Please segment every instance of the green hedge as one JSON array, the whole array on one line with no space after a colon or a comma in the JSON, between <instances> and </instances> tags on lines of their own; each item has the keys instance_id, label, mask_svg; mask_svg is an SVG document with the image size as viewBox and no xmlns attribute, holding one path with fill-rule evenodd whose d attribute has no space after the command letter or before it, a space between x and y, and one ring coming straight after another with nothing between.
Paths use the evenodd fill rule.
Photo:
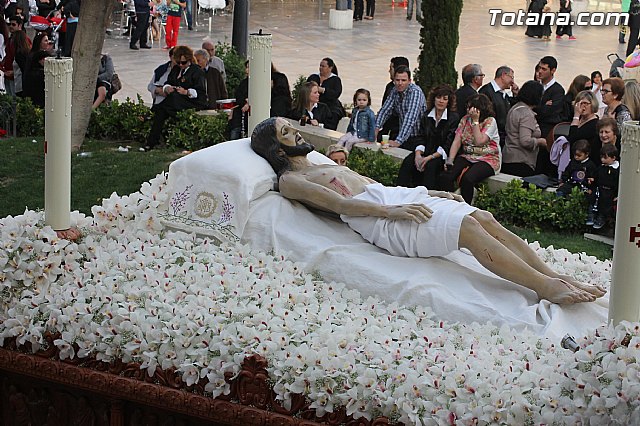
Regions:
<instances>
[{"instance_id":1,"label":"green hedge","mask_svg":"<svg viewBox=\"0 0 640 426\"><path fill-rule=\"evenodd\" d=\"M123 102L115 100L109 103L104 103L92 112L89 124L87 130L87 137L99 140L129 140L143 142L146 138L150 131L152 114L150 108L145 105L139 94L136 102L129 99Z\"/></svg>"},{"instance_id":2,"label":"green hedge","mask_svg":"<svg viewBox=\"0 0 640 426\"><path fill-rule=\"evenodd\" d=\"M145 106L139 95L137 102L128 99L124 102L113 101L109 104L104 104L92 112L87 134L89 138L100 140L127 140L136 141L144 144L149 133L152 120L152 113L149 107ZM165 124L163 131L167 145L179 149L184 149L194 151L226 140L225 135L228 124L228 119L226 113L205 116L199 115L194 109L179 111L175 118L169 119Z\"/></svg>"},{"instance_id":3,"label":"green hedge","mask_svg":"<svg viewBox=\"0 0 640 426\"><path fill-rule=\"evenodd\" d=\"M553 193L544 191L532 185L527 188L523 187L521 180L517 179L507 184L504 188L494 193L490 193L487 186L483 185L479 189L475 205L482 209L490 211L499 220L511 224L536 229L548 229L582 231L585 227L587 204L586 198L582 192L575 188L567 198L560 197Z\"/></svg>"},{"instance_id":4,"label":"green hedge","mask_svg":"<svg viewBox=\"0 0 640 426\"><path fill-rule=\"evenodd\" d=\"M348 164L349 168L359 173L387 186L394 186L398 173L400 167L400 163L384 153L380 150L375 151L367 149L354 148L349 155Z\"/></svg>"},{"instance_id":5,"label":"green hedge","mask_svg":"<svg viewBox=\"0 0 640 426\"><path fill-rule=\"evenodd\" d=\"M44 110L34 105L29 98L24 98L16 97L15 100L15 119L17 123L17 136L25 137L30 136L40 136L44 135ZM14 116L12 103L14 99L11 95L0 94L0 126L11 135Z\"/></svg>"},{"instance_id":6,"label":"green hedge","mask_svg":"<svg viewBox=\"0 0 640 426\"><path fill-rule=\"evenodd\" d=\"M166 130L166 140L168 145L173 147L195 151L209 146L214 145L227 139L225 135L228 127L228 117L226 113L222 112L214 116L206 116L198 115L195 110L179 111L174 119L167 123Z\"/></svg>"}]
</instances>

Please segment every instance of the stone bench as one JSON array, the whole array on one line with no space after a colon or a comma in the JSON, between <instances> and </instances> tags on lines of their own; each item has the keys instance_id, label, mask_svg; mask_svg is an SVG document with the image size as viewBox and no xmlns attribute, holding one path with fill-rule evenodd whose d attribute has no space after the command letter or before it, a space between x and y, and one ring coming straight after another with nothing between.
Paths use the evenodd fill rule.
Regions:
<instances>
[{"instance_id":1,"label":"stone bench","mask_svg":"<svg viewBox=\"0 0 640 426\"><path fill-rule=\"evenodd\" d=\"M317 148L326 149L329 145L337 143L343 133L320 127L307 125L302 127L295 120L292 124L306 141L312 144ZM515 179L521 179L520 177L503 173L499 173L490 177L485 181L488 185L490 191L495 192L503 188L510 182ZM400 162L411 152L401 148L393 148L389 147L381 151ZM381 150L379 145L375 143L359 143L354 146L363 149L370 149L376 151ZM555 192L556 188L547 188L546 191Z\"/></svg>"}]
</instances>

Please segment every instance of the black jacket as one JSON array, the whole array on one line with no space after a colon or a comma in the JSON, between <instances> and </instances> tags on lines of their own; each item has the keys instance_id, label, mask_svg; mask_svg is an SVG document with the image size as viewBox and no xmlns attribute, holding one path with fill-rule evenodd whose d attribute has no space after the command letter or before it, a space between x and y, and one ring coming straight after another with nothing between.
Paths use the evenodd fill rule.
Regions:
<instances>
[{"instance_id":1,"label":"black jacket","mask_svg":"<svg viewBox=\"0 0 640 426\"><path fill-rule=\"evenodd\" d=\"M325 128L327 127L326 122L331 119L332 113L328 106L320 101L316 106L312 109L313 119L318 121L318 123L324 124ZM303 115L310 117L306 111L300 111L293 109L287 114L287 117L295 120L299 121Z\"/></svg>"},{"instance_id":2,"label":"black jacket","mask_svg":"<svg viewBox=\"0 0 640 426\"><path fill-rule=\"evenodd\" d=\"M506 121L508 112L512 105L513 98L501 92L496 92L492 84L491 83L487 83L479 89L479 93L484 94L489 97L493 105L500 138L500 145L503 146L506 140Z\"/></svg>"},{"instance_id":3,"label":"black jacket","mask_svg":"<svg viewBox=\"0 0 640 426\"><path fill-rule=\"evenodd\" d=\"M593 186L588 183L588 178L595 178L597 174L597 168L590 158L583 162L579 162L574 159L572 159L562 174L562 179L563 183L568 183L573 185L577 185L583 188L589 188Z\"/></svg>"},{"instance_id":4,"label":"black jacket","mask_svg":"<svg viewBox=\"0 0 640 426\"><path fill-rule=\"evenodd\" d=\"M565 115L564 113L565 107L564 96L565 92L563 87L557 82L556 82L544 92L540 104L533 110L537 113L536 118L540 127L541 133L541 137L545 138L555 125L563 121ZM552 105L546 105L548 100L552 100Z\"/></svg>"},{"instance_id":5,"label":"black jacket","mask_svg":"<svg viewBox=\"0 0 640 426\"><path fill-rule=\"evenodd\" d=\"M320 103L324 103L328 107L331 112L330 116L325 118L324 124L326 128L336 130L339 120L346 115L344 108L339 98L342 93L342 85L340 77L335 75L327 79L320 83L320 76L317 74L313 74L308 77L307 81L313 81L324 88L324 92L320 94Z\"/></svg>"},{"instance_id":6,"label":"black jacket","mask_svg":"<svg viewBox=\"0 0 640 426\"><path fill-rule=\"evenodd\" d=\"M619 167L616 168L603 164L598 167L598 171L596 180L596 184L598 188L614 191L616 193L618 192L619 180L619 174L620 170Z\"/></svg>"},{"instance_id":7,"label":"black jacket","mask_svg":"<svg viewBox=\"0 0 640 426\"><path fill-rule=\"evenodd\" d=\"M169 74L166 85L179 86L188 89L195 89L197 96L196 98L189 98L189 101L193 104L195 109L201 109L206 108L207 104L206 82L203 70L196 64L191 64L186 70L182 76L180 76L181 69L179 65L174 66Z\"/></svg>"},{"instance_id":8,"label":"black jacket","mask_svg":"<svg viewBox=\"0 0 640 426\"><path fill-rule=\"evenodd\" d=\"M437 126L435 119L430 117L426 113L423 117L422 122L422 127L424 134L425 155L433 154L437 151L438 147L442 147L444 151L448 154L460 119L458 113L451 111L447 111L447 119L441 119Z\"/></svg>"},{"instance_id":9,"label":"black jacket","mask_svg":"<svg viewBox=\"0 0 640 426\"><path fill-rule=\"evenodd\" d=\"M461 87L455 92L456 100L457 112L460 118L466 114L466 104L469 98L474 95L478 93L470 84L466 84Z\"/></svg>"}]
</instances>

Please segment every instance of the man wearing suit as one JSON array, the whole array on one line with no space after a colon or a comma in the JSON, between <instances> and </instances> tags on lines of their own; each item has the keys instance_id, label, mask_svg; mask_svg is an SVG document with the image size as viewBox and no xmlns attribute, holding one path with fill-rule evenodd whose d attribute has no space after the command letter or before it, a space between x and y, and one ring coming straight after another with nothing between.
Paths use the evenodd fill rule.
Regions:
<instances>
[{"instance_id":1,"label":"man wearing suit","mask_svg":"<svg viewBox=\"0 0 640 426\"><path fill-rule=\"evenodd\" d=\"M504 91L510 88L514 95L517 95L519 89L514 80L514 71L509 67L504 65L499 67L496 71L494 80L480 88L479 93L484 94L489 97L493 105L500 138L500 146L503 147L505 143L506 133L506 120L508 112L513 102L513 98Z\"/></svg>"},{"instance_id":2,"label":"man wearing suit","mask_svg":"<svg viewBox=\"0 0 640 426\"><path fill-rule=\"evenodd\" d=\"M205 49L200 49L193 52L198 65L203 70L205 74L207 97L207 109L216 109L218 100L224 99L228 98L228 93L220 71L212 66L209 65L209 54Z\"/></svg>"},{"instance_id":3,"label":"man wearing suit","mask_svg":"<svg viewBox=\"0 0 640 426\"><path fill-rule=\"evenodd\" d=\"M464 66L461 73L462 75L463 85L455 92L457 112L458 112L460 118L466 114L466 103L469 98L474 95L477 94L478 90L482 85L485 74L482 71L482 67L478 64L469 64Z\"/></svg>"},{"instance_id":4,"label":"man wearing suit","mask_svg":"<svg viewBox=\"0 0 640 426\"><path fill-rule=\"evenodd\" d=\"M540 128L542 138L546 138L556 124L560 123L565 115L564 110L564 98L565 92L563 87L553 78L557 68L557 60L551 56L546 56L541 59L536 67L536 79L543 85L544 89L543 95L540 104L535 108L536 118ZM557 171L555 166L551 163L548 150L541 149L538 154L538 158L536 168L536 173L557 176Z\"/></svg>"},{"instance_id":5,"label":"man wearing suit","mask_svg":"<svg viewBox=\"0 0 640 426\"><path fill-rule=\"evenodd\" d=\"M200 67L193 63L194 57L192 49L186 46L177 46L174 50L173 58L177 64L170 72L166 83L162 88L166 96L165 100L156 106L152 126L145 150L150 150L159 144L162 134L162 129L167 118L175 116L177 112L188 109L194 109L201 110L207 106L206 82L204 73Z\"/></svg>"}]
</instances>

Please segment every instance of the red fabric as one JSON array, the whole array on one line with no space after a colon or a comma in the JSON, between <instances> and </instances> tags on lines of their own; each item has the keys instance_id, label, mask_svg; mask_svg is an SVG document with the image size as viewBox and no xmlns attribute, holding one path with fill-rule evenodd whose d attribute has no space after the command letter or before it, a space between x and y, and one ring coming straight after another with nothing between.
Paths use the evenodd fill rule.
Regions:
<instances>
[{"instance_id":1,"label":"red fabric","mask_svg":"<svg viewBox=\"0 0 640 426\"><path fill-rule=\"evenodd\" d=\"M174 16L168 15L167 17L165 31L166 29L166 44L169 48L177 46L181 16Z\"/></svg>"}]
</instances>

